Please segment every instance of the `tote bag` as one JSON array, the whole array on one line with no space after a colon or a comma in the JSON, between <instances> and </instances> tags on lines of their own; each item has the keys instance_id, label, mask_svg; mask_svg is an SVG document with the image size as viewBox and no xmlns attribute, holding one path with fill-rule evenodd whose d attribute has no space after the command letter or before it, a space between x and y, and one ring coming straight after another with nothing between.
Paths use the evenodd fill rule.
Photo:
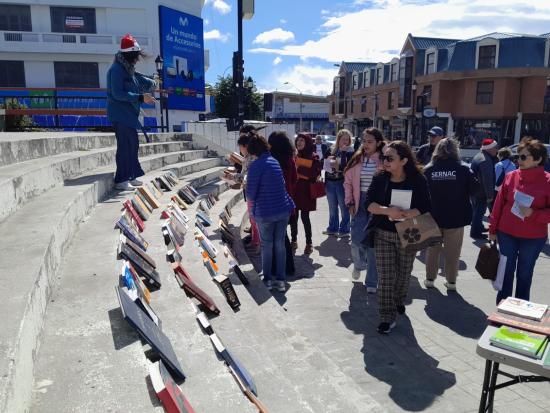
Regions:
<instances>
[{"instance_id":1,"label":"tote bag","mask_svg":"<svg viewBox=\"0 0 550 413\"><path fill-rule=\"evenodd\" d=\"M309 189L310 191L310 197L314 199L320 198L326 196L326 193L325 184L321 181L320 180L316 182L311 184Z\"/></svg>"},{"instance_id":2,"label":"tote bag","mask_svg":"<svg viewBox=\"0 0 550 413\"><path fill-rule=\"evenodd\" d=\"M402 247L408 252L415 252L443 242L442 234L440 229L430 213L426 213L413 218L409 219L395 224L397 232L401 242Z\"/></svg>"},{"instance_id":3,"label":"tote bag","mask_svg":"<svg viewBox=\"0 0 550 413\"><path fill-rule=\"evenodd\" d=\"M475 268L483 279L487 279L492 281L496 280L499 264L500 258L500 254L497 247L495 242L491 242L490 244L486 244L481 246L479 251L477 260Z\"/></svg>"}]
</instances>

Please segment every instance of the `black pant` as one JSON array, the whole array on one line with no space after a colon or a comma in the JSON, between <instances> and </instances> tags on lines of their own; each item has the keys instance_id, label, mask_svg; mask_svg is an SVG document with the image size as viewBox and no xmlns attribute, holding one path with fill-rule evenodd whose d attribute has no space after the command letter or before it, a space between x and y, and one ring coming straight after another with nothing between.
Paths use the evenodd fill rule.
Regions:
<instances>
[{"instance_id":1,"label":"black pant","mask_svg":"<svg viewBox=\"0 0 550 413\"><path fill-rule=\"evenodd\" d=\"M292 242L296 242L298 233L298 214L300 214L302 222L304 227L306 240L306 244L312 244L312 234L311 223L309 215L309 211L297 211L295 215L291 216L290 221Z\"/></svg>"}]
</instances>

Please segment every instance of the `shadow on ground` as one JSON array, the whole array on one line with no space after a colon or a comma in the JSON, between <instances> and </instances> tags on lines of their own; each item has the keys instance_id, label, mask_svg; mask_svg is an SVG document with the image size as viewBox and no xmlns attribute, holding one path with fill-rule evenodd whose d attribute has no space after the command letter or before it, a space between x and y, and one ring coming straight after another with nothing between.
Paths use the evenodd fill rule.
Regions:
<instances>
[{"instance_id":1,"label":"shadow on ground","mask_svg":"<svg viewBox=\"0 0 550 413\"><path fill-rule=\"evenodd\" d=\"M349 246L349 238L337 238L333 236L329 236L315 248L318 252L320 256L334 258L336 266L341 267L348 268L352 263Z\"/></svg>"},{"instance_id":2,"label":"shadow on ground","mask_svg":"<svg viewBox=\"0 0 550 413\"><path fill-rule=\"evenodd\" d=\"M409 319L406 315L398 317L396 328L387 336L381 335L376 332L376 328L378 317L378 305L376 297L370 296L367 305L367 297L364 287L359 283L355 283L350 296L349 309L341 313L341 319L345 326L356 334L364 335L362 350L366 374L377 380L385 383L390 387L388 395L399 408L408 411L421 411L432 405L435 399L439 398L450 388L456 384L455 374L451 372L438 368L438 361L423 351L417 341ZM387 391L387 386L381 386L374 380L367 379L372 390L371 395L376 398L376 392Z\"/></svg>"}]
</instances>

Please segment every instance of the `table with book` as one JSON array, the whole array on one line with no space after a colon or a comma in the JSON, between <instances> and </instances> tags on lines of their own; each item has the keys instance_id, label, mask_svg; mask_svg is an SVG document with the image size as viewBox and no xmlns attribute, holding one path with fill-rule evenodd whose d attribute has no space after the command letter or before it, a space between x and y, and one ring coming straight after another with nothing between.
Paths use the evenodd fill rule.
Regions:
<instances>
[{"instance_id":1,"label":"table with book","mask_svg":"<svg viewBox=\"0 0 550 413\"><path fill-rule=\"evenodd\" d=\"M479 340L477 347L477 354L486 359L482 393L478 412L492 412L494 403L495 391L515 384L529 382L550 382L550 347L549 343L550 329L550 312L547 305L534 303L511 297L500 302L496 311L487 318L490 323ZM501 364L531 373L530 375L516 374L511 374L500 369ZM498 375L508 378L508 381L497 384Z\"/></svg>"}]
</instances>

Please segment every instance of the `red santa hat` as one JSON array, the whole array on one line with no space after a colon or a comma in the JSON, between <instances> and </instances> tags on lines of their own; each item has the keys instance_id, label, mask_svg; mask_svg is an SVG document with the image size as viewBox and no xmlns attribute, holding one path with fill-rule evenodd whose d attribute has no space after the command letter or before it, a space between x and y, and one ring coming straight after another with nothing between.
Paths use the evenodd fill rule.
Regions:
<instances>
[{"instance_id":1,"label":"red santa hat","mask_svg":"<svg viewBox=\"0 0 550 413\"><path fill-rule=\"evenodd\" d=\"M482 150L489 150L494 148L497 147L497 142L494 140L490 138L487 138L482 141L481 151Z\"/></svg>"},{"instance_id":2,"label":"red santa hat","mask_svg":"<svg viewBox=\"0 0 550 413\"><path fill-rule=\"evenodd\" d=\"M131 34L127 34L121 39L120 52L130 52L141 51L141 47Z\"/></svg>"}]
</instances>

